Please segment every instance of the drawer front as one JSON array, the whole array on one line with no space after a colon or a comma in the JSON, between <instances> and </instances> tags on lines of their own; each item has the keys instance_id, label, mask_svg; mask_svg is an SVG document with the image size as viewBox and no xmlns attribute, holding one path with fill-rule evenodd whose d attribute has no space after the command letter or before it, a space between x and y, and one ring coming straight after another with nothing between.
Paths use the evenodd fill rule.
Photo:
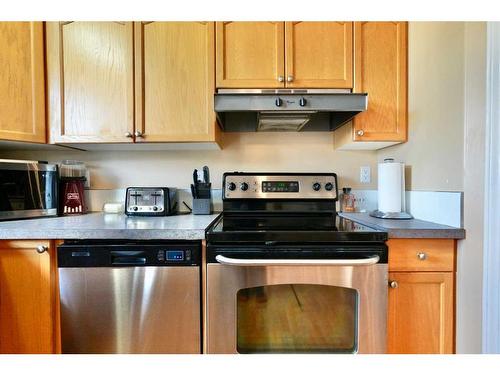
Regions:
<instances>
[{"instance_id":1,"label":"drawer front","mask_svg":"<svg viewBox=\"0 0 500 375\"><path fill-rule=\"evenodd\" d=\"M393 239L388 241L389 253L389 271L455 271L455 240L451 239Z\"/></svg>"}]
</instances>

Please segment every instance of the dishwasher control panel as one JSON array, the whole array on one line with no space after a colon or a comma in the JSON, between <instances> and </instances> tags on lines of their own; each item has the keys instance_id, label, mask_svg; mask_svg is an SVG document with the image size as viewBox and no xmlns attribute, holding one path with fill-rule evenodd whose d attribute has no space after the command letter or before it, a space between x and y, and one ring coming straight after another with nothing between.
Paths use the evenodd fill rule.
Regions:
<instances>
[{"instance_id":1,"label":"dishwasher control panel","mask_svg":"<svg viewBox=\"0 0 500 375\"><path fill-rule=\"evenodd\" d=\"M142 267L151 266L155 267L168 266L199 266L201 262L201 245L200 241L136 241L132 242L120 241L67 241L62 245L58 247L58 267Z\"/></svg>"},{"instance_id":2,"label":"dishwasher control panel","mask_svg":"<svg viewBox=\"0 0 500 375\"><path fill-rule=\"evenodd\" d=\"M192 259L192 251L187 249L169 249L167 250L158 250L157 257L158 261L163 262L171 262L172 264L179 263L186 261L190 262Z\"/></svg>"}]
</instances>

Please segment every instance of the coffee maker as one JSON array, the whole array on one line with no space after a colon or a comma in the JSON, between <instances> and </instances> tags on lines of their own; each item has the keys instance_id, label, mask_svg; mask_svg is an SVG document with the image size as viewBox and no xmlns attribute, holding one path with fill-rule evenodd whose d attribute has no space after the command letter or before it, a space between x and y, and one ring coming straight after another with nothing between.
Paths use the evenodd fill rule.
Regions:
<instances>
[{"instance_id":1,"label":"coffee maker","mask_svg":"<svg viewBox=\"0 0 500 375\"><path fill-rule=\"evenodd\" d=\"M59 215L78 215L87 213L87 208L85 200L85 195L84 191L87 180L87 169L82 161L69 160L65 160L61 163L60 170L60 195Z\"/></svg>"}]
</instances>

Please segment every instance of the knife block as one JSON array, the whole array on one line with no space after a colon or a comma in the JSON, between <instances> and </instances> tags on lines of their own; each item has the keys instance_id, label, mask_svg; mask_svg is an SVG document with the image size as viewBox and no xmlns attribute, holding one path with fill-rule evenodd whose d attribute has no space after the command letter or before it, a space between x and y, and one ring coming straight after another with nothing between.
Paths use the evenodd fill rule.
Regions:
<instances>
[{"instance_id":1,"label":"knife block","mask_svg":"<svg viewBox=\"0 0 500 375\"><path fill-rule=\"evenodd\" d=\"M205 199L197 198L193 198L193 202L192 213L195 215L207 215L212 214L212 199L210 198Z\"/></svg>"}]
</instances>

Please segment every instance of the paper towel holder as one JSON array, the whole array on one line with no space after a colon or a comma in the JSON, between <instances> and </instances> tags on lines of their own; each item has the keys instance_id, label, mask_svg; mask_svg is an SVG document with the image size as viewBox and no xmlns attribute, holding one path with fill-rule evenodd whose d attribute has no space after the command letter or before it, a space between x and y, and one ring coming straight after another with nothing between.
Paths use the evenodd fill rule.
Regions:
<instances>
[{"instance_id":1,"label":"paper towel holder","mask_svg":"<svg viewBox=\"0 0 500 375\"><path fill-rule=\"evenodd\" d=\"M401 220L408 219L413 219L413 216L405 211L406 209L405 195L404 191L405 183L404 171L403 169L402 178L403 193L402 196L402 212L384 212L377 209L369 213L370 216L378 218L387 219L397 219ZM383 163L390 163L394 162L394 158L386 158Z\"/></svg>"}]
</instances>

